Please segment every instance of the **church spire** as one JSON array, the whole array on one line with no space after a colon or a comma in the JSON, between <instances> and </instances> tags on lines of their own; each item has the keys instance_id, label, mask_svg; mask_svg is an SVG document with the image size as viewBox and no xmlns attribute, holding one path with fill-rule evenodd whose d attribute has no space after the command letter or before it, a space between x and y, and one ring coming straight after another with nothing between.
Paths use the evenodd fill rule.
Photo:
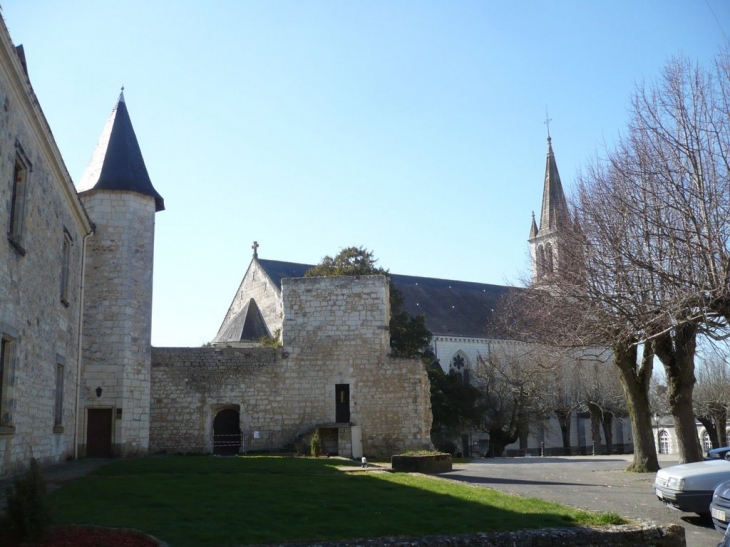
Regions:
<instances>
[{"instance_id":1,"label":"church spire","mask_svg":"<svg viewBox=\"0 0 730 547\"><path fill-rule=\"evenodd\" d=\"M551 142L551 137L547 136L548 148L546 163L542 205L538 234L542 235L562 229L568 228L570 224L567 203L561 182L560 177Z\"/></svg>"},{"instance_id":2,"label":"church spire","mask_svg":"<svg viewBox=\"0 0 730 547\"><path fill-rule=\"evenodd\" d=\"M548 146L544 182L542 204L539 226L536 222L534 212L532 220L529 238L532 262L532 278L534 283L550 283L554 273L558 270L561 256L561 249L564 243L564 236L572 230L572 225L566 199L562 186L552 146L552 140L548 133L547 142Z\"/></svg>"},{"instance_id":3,"label":"church spire","mask_svg":"<svg viewBox=\"0 0 730 547\"><path fill-rule=\"evenodd\" d=\"M82 192L93 189L120 191L130 191L149 196L154 198L156 211L164 210L164 199L154 188L148 174L126 105L122 88L118 100L103 130L89 164L78 186L78 191Z\"/></svg>"}]
</instances>

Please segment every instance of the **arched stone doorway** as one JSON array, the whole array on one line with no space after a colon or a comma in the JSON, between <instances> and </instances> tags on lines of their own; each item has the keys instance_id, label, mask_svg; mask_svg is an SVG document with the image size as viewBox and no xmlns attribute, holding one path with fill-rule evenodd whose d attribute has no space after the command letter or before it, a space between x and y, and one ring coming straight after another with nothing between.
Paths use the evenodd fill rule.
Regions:
<instances>
[{"instance_id":1,"label":"arched stone doorway","mask_svg":"<svg viewBox=\"0 0 730 547\"><path fill-rule=\"evenodd\" d=\"M217 455L235 455L240 452L241 442L240 415L238 410L230 408L224 408L217 413L213 422L213 453Z\"/></svg>"}]
</instances>

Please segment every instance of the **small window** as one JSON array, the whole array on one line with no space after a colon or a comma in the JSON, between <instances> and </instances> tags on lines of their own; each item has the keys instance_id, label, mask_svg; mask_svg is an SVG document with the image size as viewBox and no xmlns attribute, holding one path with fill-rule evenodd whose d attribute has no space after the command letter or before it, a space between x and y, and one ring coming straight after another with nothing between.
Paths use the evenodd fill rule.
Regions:
<instances>
[{"instance_id":1,"label":"small window","mask_svg":"<svg viewBox=\"0 0 730 547\"><path fill-rule=\"evenodd\" d=\"M0 433L8 433L3 429L12 428L13 421L12 416L13 404L12 389L14 382L14 373L16 350L16 344L15 340L1 333L0 338Z\"/></svg>"},{"instance_id":2,"label":"small window","mask_svg":"<svg viewBox=\"0 0 730 547\"><path fill-rule=\"evenodd\" d=\"M64 229L62 247L62 255L60 289L60 299L63 305L69 307L69 277L70 263L72 239L68 231Z\"/></svg>"},{"instance_id":3,"label":"small window","mask_svg":"<svg viewBox=\"0 0 730 547\"><path fill-rule=\"evenodd\" d=\"M56 363L56 370L55 394L54 415L54 432L63 432L63 410L64 378L64 365L61 363Z\"/></svg>"},{"instance_id":4,"label":"small window","mask_svg":"<svg viewBox=\"0 0 730 547\"><path fill-rule=\"evenodd\" d=\"M16 154L13 177L11 198L10 221L8 229L8 239L18 252L24 256L25 250L23 246L23 237L26 207L28 177L30 170L30 164L24 154L21 147L16 144Z\"/></svg>"}]
</instances>

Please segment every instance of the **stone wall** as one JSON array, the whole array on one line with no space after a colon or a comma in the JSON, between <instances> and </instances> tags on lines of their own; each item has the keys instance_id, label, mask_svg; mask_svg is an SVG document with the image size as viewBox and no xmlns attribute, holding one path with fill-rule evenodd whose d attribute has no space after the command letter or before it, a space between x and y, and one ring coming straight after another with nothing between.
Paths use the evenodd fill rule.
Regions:
<instances>
[{"instance_id":1,"label":"stone wall","mask_svg":"<svg viewBox=\"0 0 730 547\"><path fill-rule=\"evenodd\" d=\"M244 448L284 448L316 427L338 428L335 397L339 386L349 386L349 424L360 426L362 449L367 456L389 456L399 451L430 447L431 416L429 382L420 360L388 358L388 285L383 275L357 278L345 277L288 279L283 281L282 290L285 314L282 348L152 348L151 452L209 452L213 449L212 424L218 410L232 408L240 411L240 424L245 439Z\"/></svg>"},{"instance_id":2,"label":"stone wall","mask_svg":"<svg viewBox=\"0 0 730 547\"><path fill-rule=\"evenodd\" d=\"M152 287L154 242L155 198L131 192L91 190L81 193L81 199L96 227L94 236L88 242L85 291L83 353L84 367L80 390L82 412L80 416L80 454L84 454L86 439L84 423L86 408L104 408L113 410L112 440L115 454L130 455L146 453L149 441L149 410L150 388ZM101 388L101 396L97 395L97 388Z\"/></svg>"},{"instance_id":3,"label":"stone wall","mask_svg":"<svg viewBox=\"0 0 730 547\"><path fill-rule=\"evenodd\" d=\"M634 525L611 526L603 528L586 528L582 527L527 530L508 532L497 532L452 536L396 537L334 541L319 541L315 543L296 542L287 544L288 547L447 547L552 547L556 546L573 547L686 547L685 529L678 525L667 525L644 524Z\"/></svg>"},{"instance_id":4,"label":"stone wall","mask_svg":"<svg viewBox=\"0 0 730 547\"><path fill-rule=\"evenodd\" d=\"M42 463L57 462L73 455L75 408L75 385L77 376L82 256L84 237L90 230L90 225L76 194L57 147L3 22L0 19L0 235L0 335L6 342L6 360L2 381L0 429L0 474L11 473L26 466L32 456ZM22 227L16 240L9 237L15 165L18 157L27 167ZM57 368L61 367L63 407L58 423L54 411L56 396ZM69 242L67 294L62 295L61 282L64 259L64 241L67 237Z\"/></svg>"}]
</instances>

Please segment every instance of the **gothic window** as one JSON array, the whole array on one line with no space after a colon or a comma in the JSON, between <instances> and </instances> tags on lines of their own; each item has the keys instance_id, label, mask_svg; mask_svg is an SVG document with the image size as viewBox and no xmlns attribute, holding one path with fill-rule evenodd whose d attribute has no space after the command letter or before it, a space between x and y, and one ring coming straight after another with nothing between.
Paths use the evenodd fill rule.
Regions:
<instances>
[{"instance_id":1,"label":"gothic window","mask_svg":"<svg viewBox=\"0 0 730 547\"><path fill-rule=\"evenodd\" d=\"M15 248L21 255L25 255L25 250L23 246L23 231L25 219L26 202L27 196L28 176L30 169L30 164L25 157L20 146L16 144L16 154L12 186L10 209L10 223L8 229L8 239Z\"/></svg>"},{"instance_id":2,"label":"gothic window","mask_svg":"<svg viewBox=\"0 0 730 547\"><path fill-rule=\"evenodd\" d=\"M537 277L539 278L545 276L545 251L544 246L540 245L537 250L536 259L537 265L536 263Z\"/></svg>"},{"instance_id":3,"label":"gothic window","mask_svg":"<svg viewBox=\"0 0 730 547\"><path fill-rule=\"evenodd\" d=\"M547 243L545 247L545 272L549 274L553 273L553 249L551 243Z\"/></svg>"},{"instance_id":4,"label":"gothic window","mask_svg":"<svg viewBox=\"0 0 730 547\"><path fill-rule=\"evenodd\" d=\"M702 436L702 442L704 450L709 450L713 447L712 446L709 434L706 431Z\"/></svg>"},{"instance_id":5,"label":"gothic window","mask_svg":"<svg viewBox=\"0 0 730 547\"><path fill-rule=\"evenodd\" d=\"M68 307L69 303L68 299L69 295L69 277L71 249L72 240L68 231L64 229L62 248L61 278L60 291L60 299L64 306Z\"/></svg>"},{"instance_id":6,"label":"gothic window","mask_svg":"<svg viewBox=\"0 0 730 547\"><path fill-rule=\"evenodd\" d=\"M459 352L452 359L449 372L459 375L463 383L469 383L469 372L467 360L463 354Z\"/></svg>"},{"instance_id":7,"label":"gothic window","mask_svg":"<svg viewBox=\"0 0 730 547\"><path fill-rule=\"evenodd\" d=\"M669 434L666 430L662 430L659 434L659 454L669 454Z\"/></svg>"}]
</instances>

